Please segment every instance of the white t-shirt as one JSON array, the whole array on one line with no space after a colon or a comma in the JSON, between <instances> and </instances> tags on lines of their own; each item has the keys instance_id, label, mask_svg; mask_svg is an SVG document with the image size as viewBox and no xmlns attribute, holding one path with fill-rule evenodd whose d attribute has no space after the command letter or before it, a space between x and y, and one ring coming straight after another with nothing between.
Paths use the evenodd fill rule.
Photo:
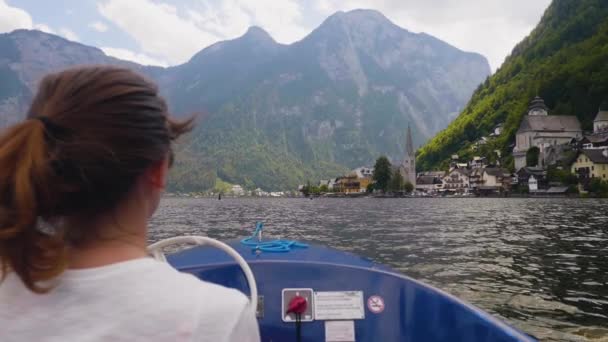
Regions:
<instances>
[{"instance_id":1,"label":"white t-shirt","mask_svg":"<svg viewBox=\"0 0 608 342\"><path fill-rule=\"evenodd\" d=\"M95 341L227 341L247 342L260 341L257 323L253 311L247 308L248 299L239 291L204 282L191 275L179 272L167 264L146 258L127 261L101 267L78 270L69 270L57 278L57 286L45 294L36 294L29 291L15 274L8 274L4 282L0 283L0 341L51 341L55 342L76 341L84 342Z\"/></svg>"}]
</instances>

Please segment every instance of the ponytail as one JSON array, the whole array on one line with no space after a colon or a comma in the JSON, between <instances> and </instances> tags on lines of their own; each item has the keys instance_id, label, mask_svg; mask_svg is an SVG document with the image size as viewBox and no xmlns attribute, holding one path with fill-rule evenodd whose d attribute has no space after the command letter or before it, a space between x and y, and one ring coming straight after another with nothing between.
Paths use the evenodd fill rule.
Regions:
<instances>
[{"instance_id":1,"label":"ponytail","mask_svg":"<svg viewBox=\"0 0 608 342\"><path fill-rule=\"evenodd\" d=\"M56 276L63 271L66 261L63 241L58 232L41 231L38 225L46 217L51 215L51 186L53 179L47 134L43 120L30 119L9 129L0 138L0 273L3 279L9 271L15 272L27 287L34 292L41 293L49 290L39 284Z\"/></svg>"}]
</instances>

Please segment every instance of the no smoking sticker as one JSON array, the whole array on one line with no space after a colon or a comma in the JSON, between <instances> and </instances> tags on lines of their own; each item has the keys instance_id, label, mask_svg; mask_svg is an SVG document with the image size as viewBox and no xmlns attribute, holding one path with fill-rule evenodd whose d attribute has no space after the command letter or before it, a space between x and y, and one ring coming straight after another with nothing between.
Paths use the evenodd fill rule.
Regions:
<instances>
[{"instance_id":1,"label":"no smoking sticker","mask_svg":"<svg viewBox=\"0 0 608 342\"><path fill-rule=\"evenodd\" d=\"M377 314L383 312L385 308L385 304L383 298L379 296L375 295L369 297L367 303L368 308L372 313Z\"/></svg>"}]
</instances>

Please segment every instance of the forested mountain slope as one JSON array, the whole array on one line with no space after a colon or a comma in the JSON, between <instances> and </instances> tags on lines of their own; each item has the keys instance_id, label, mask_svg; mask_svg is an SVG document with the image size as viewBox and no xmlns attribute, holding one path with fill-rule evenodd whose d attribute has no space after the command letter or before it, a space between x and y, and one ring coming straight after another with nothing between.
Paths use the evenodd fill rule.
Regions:
<instances>
[{"instance_id":1,"label":"forested mountain slope","mask_svg":"<svg viewBox=\"0 0 608 342\"><path fill-rule=\"evenodd\" d=\"M455 121L425 145L418 153L418 167L425 170L447 167L449 157L455 153L463 157L470 157L475 153L491 155L493 150L500 150L505 157L503 163L512 165L511 148L515 134L530 101L537 95L541 96L550 109L550 115L576 115L585 129L589 130L600 105L608 99L608 0L554 0L544 14L541 21L531 34L514 48L512 53L496 73L487 79L474 93L468 104ZM487 136L498 123L504 123L503 133L480 151L474 152L471 147L480 137Z\"/></svg>"}]
</instances>

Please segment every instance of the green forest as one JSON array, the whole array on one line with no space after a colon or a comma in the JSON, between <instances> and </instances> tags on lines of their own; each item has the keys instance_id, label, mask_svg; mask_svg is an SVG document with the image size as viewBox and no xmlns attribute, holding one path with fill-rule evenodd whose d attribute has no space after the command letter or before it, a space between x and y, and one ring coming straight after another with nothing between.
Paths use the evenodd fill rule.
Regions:
<instances>
[{"instance_id":1,"label":"green forest","mask_svg":"<svg viewBox=\"0 0 608 342\"><path fill-rule=\"evenodd\" d=\"M271 190L292 189L308 180L316 180L343 174L348 170L344 167L333 163L320 161L304 162L275 142L270 141L266 135L240 120L236 119L228 121L211 118L200 122L195 131L178 144L175 164L170 174L169 191L202 192L215 188L218 182L225 182L242 185L246 190L253 190L258 187Z\"/></svg>"},{"instance_id":2,"label":"green forest","mask_svg":"<svg viewBox=\"0 0 608 342\"><path fill-rule=\"evenodd\" d=\"M608 94L608 0L554 0L545 12L541 21L531 34L515 47L498 71L478 87L467 105L456 120L426 144L418 153L417 162L419 170L446 169L451 155L456 153L462 158L469 158L476 154L481 154L492 160L496 158L495 150L501 151L502 164L513 168L511 152L516 132L531 100L537 95L541 96L550 109L550 115L577 115L585 130L591 130L593 120L600 106L607 106ZM493 139L481 150L473 150L474 142L490 133L499 122L505 125L501 135Z\"/></svg>"}]
</instances>

